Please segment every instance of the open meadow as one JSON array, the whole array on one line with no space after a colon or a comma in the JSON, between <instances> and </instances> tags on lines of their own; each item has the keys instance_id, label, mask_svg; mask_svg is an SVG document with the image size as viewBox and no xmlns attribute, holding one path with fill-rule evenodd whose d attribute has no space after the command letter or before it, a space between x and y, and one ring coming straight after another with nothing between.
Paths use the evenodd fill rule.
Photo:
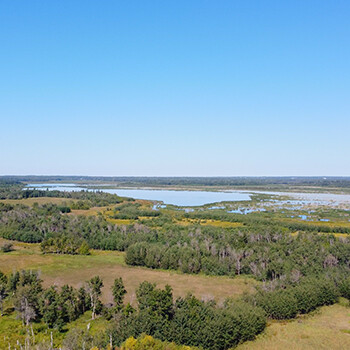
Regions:
<instances>
[{"instance_id":1,"label":"open meadow","mask_svg":"<svg viewBox=\"0 0 350 350\"><path fill-rule=\"evenodd\" d=\"M0 272L9 273L15 270L28 269L40 271L40 275L44 282L44 286L69 284L75 287L80 287L88 280L97 275L101 277L104 283L103 292L103 302L112 302L111 287L115 278L122 277L127 291L125 298L127 302L135 303L135 291L141 282L146 281L154 283L163 288L167 283L172 287L175 297L182 296L191 293L204 300L215 299L220 303L229 297L241 295L246 292L252 292L258 283L253 279L244 276L235 278L212 276L184 274L176 271L155 270L142 267L135 267L127 266L124 261L125 253L119 252L93 250L89 256L77 255L66 255L42 254L39 244L31 244L15 242L14 251L6 254L0 252ZM0 238L0 245L8 241Z\"/></svg>"},{"instance_id":2,"label":"open meadow","mask_svg":"<svg viewBox=\"0 0 350 350\"><path fill-rule=\"evenodd\" d=\"M325 306L309 315L301 316L294 320L288 321L278 321L270 322L263 333L257 336L255 340L244 343L236 348L238 350L279 350L283 349L304 350L314 349L325 350L345 350L350 349L350 310L349 305L334 304L336 305Z\"/></svg>"}]
</instances>

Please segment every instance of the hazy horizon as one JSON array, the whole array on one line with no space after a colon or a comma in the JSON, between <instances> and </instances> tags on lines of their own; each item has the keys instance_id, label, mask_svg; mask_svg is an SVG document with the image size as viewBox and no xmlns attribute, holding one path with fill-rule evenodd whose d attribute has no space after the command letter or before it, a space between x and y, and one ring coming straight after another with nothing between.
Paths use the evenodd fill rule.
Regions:
<instances>
[{"instance_id":1,"label":"hazy horizon","mask_svg":"<svg viewBox=\"0 0 350 350\"><path fill-rule=\"evenodd\" d=\"M312 175L308 176L300 175L272 175L234 175L235 176L227 175L211 175L213 176L195 175L191 176L185 175L166 175L162 176L154 175L93 175L59 174L0 174L0 177L62 177L73 178L77 177L88 178L287 178L291 179L296 178L321 178L325 179L336 178L350 178L350 175Z\"/></svg>"}]
</instances>

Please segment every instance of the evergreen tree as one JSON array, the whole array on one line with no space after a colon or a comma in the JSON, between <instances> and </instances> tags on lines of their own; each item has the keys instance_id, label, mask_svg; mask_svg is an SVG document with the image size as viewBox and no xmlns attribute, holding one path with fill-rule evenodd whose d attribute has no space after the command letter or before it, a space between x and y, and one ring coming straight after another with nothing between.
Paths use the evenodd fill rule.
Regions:
<instances>
[{"instance_id":1,"label":"evergreen tree","mask_svg":"<svg viewBox=\"0 0 350 350\"><path fill-rule=\"evenodd\" d=\"M113 299L114 297L115 307L116 311L120 311L123 307L123 305L124 297L127 292L124 286L122 278L121 277L116 279L115 280L112 289Z\"/></svg>"}]
</instances>

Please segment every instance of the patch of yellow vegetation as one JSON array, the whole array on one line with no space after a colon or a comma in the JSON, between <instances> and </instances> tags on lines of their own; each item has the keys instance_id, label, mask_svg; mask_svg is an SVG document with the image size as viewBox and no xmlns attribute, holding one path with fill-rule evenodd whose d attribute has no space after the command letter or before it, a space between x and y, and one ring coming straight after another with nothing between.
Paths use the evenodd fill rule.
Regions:
<instances>
[{"instance_id":1,"label":"patch of yellow vegetation","mask_svg":"<svg viewBox=\"0 0 350 350\"><path fill-rule=\"evenodd\" d=\"M339 237L347 237L348 239L349 235L350 234L344 233L334 233L334 236Z\"/></svg>"},{"instance_id":2,"label":"patch of yellow vegetation","mask_svg":"<svg viewBox=\"0 0 350 350\"><path fill-rule=\"evenodd\" d=\"M106 218L107 221L114 224L121 225L129 225L134 222L134 220L128 219L120 219Z\"/></svg>"},{"instance_id":3,"label":"patch of yellow vegetation","mask_svg":"<svg viewBox=\"0 0 350 350\"><path fill-rule=\"evenodd\" d=\"M138 338L136 339L133 337L128 338L121 346L120 350L148 350L152 349L163 350L193 350L198 349L193 347L182 345L176 345L175 343L163 342L148 335L143 334ZM96 350L100 350L97 347ZM95 349L90 349L93 350Z\"/></svg>"},{"instance_id":4,"label":"patch of yellow vegetation","mask_svg":"<svg viewBox=\"0 0 350 350\"><path fill-rule=\"evenodd\" d=\"M106 218L114 215L114 211L112 210L105 210L104 213L103 213Z\"/></svg>"},{"instance_id":5,"label":"patch of yellow vegetation","mask_svg":"<svg viewBox=\"0 0 350 350\"><path fill-rule=\"evenodd\" d=\"M151 216L139 216L139 218L137 219L142 220L151 220L157 217Z\"/></svg>"},{"instance_id":6,"label":"patch of yellow vegetation","mask_svg":"<svg viewBox=\"0 0 350 350\"><path fill-rule=\"evenodd\" d=\"M213 226L226 228L237 227L242 227L243 225L243 223L236 222L232 222L216 220L201 220L200 224L206 226Z\"/></svg>"}]
</instances>

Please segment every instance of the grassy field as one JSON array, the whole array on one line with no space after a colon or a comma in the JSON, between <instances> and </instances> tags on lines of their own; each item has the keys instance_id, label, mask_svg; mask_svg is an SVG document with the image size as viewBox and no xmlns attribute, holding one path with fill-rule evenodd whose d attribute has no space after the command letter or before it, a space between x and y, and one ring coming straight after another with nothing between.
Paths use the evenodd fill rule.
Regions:
<instances>
[{"instance_id":1,"label":"grassy field","mask_svg":"<svg viewBox=\"0 0 350 350\"><path fill-rule=\"evenodd\" d=\"M319 350L343 350L350 349L350 308L336 303L335 305L323 307L313 313L288 322L274 322L270 323L264 332L253 341L244 343L236 348L236 350L279 350L283 349L304 350L308 350L312 349Z\"/></svg>"},{"instance_id":2,"label":"grassy field","mask_svg":"<svg viewBox=\"0 0 350 350\"><path fill-rule=\"evenodd\" d=\"M92 251L91 256L53 255L42 255L38 244L28 244L15 242L15 251L8 253L0 253L0 271L7 273L20 269L32 269L40 271L45 287L54 284L60 286L67 284L77 287L81 286L87 280L96 275L100 276L104 280L103 300L108 303L112 298L110 288L115 278L122 277L127 290L126 301L135 302L135 291L139 284L145 280L154 283L161 287L169 284L173 289L175 297L183 296L190 292L198 297L205 299L214 298L220 303L226 298L232 296L238 296L245 292L253 291L257 281L244 277L238 277L232 278L184 274L173 271L154 270L141 267L135 267L127 266L124 262L124 253L107 251ZM0 245L7 241L0 239Z\"/></svg>"}]
</instances>

